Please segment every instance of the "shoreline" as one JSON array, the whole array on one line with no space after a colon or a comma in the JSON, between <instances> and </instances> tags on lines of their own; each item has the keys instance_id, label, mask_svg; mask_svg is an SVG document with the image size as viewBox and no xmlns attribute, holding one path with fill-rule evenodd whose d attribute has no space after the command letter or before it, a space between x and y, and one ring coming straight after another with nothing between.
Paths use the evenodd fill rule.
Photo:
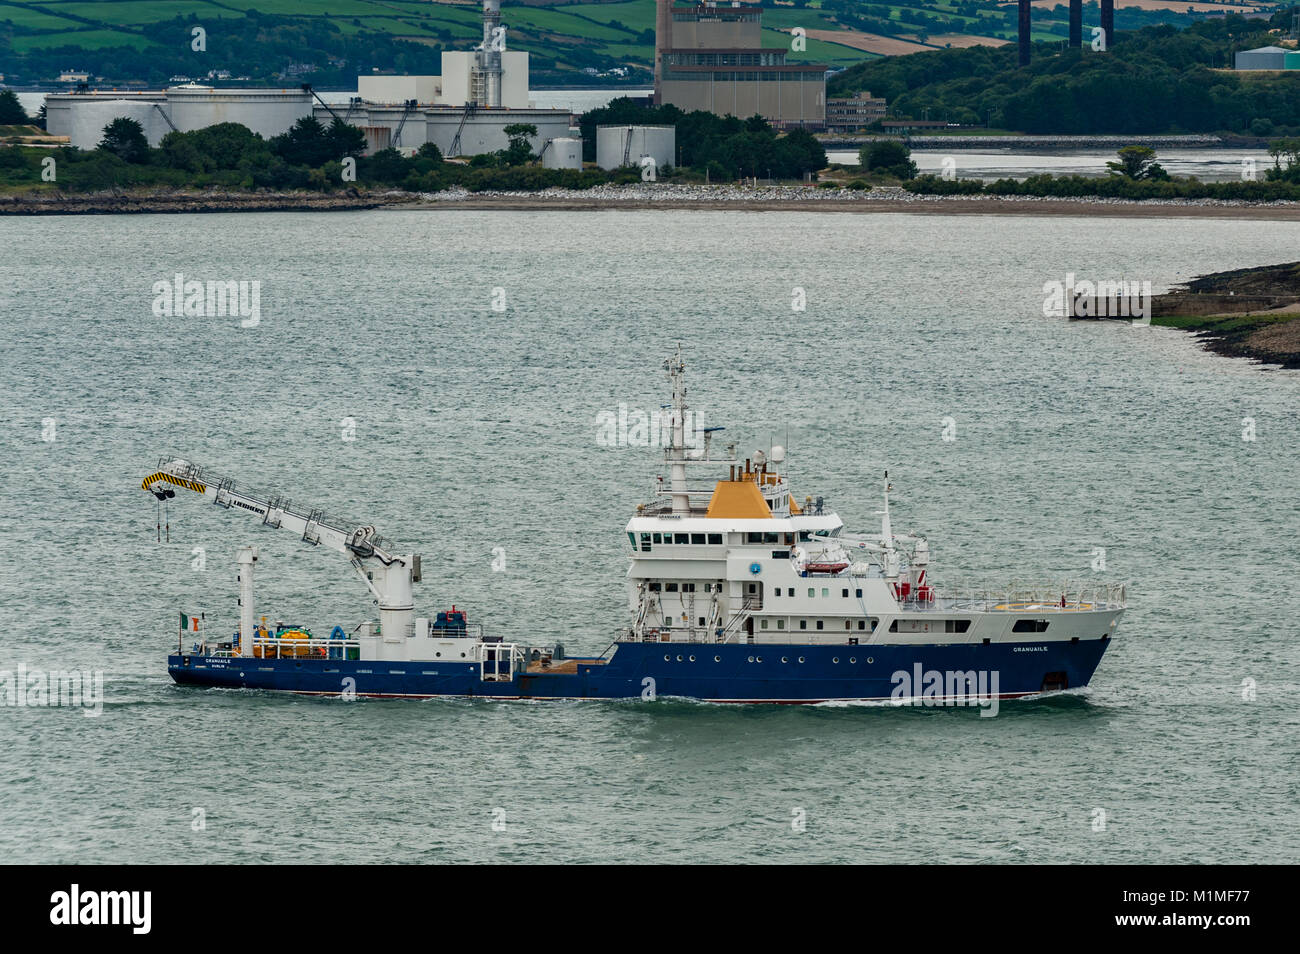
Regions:
<instances>
[{"instance_id":1,"label":"shoreline","mask_svg":"<svg viewBox=\"0 0 1300 954\"><path fill-rule=\"evenodd\" d=\"M1190 332L1206 350L1227 357L1242 358L1285 369L1300 370L1300 261L1230 270L1198 276L1152 299L1152 324Z\"/></svg>"},{"instance_id":2,"label":"shoreline","mask_svg":"<svg viewBox=\"0 0 1300 954\"><path fill-rule=\"evenodd\" d=\"M1126 200L1095 197L1047 198L1028 196L936 196L911 194L897 187L877 187L869 192L812 189L799 186L750 187L663 185L601 186L582 191L553 189L538 193L471 193L459 190L428 194L387 191L332 193L141 192L74 195L60 193L0 196L0 216L155 214L285 211L348 211L378 209L433 211L678 211L815 212L1069 216L1091 215L1122 218L1192 217L1270 221L1300 221L1300 201L1258 203L1204 199Z\"/></svg>"},{"instance_id":3,"label":"shoreline","mask_svg":"<svg viewBox=\"0 0 1300 954\"><path fill-rule=\"evenodd\" d=\"M153 193L18 195L0 195L0 216L102 215L161 214L233 212L297 211L338 211L379 208L387 203L383 196L361 193L354 194L304 193Z\"/></svg>"}]
</instances>

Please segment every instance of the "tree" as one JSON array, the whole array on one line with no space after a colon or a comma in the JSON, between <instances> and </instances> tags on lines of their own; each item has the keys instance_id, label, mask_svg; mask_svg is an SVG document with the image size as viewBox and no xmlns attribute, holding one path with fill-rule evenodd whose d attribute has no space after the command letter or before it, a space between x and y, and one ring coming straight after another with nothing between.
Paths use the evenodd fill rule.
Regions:
<instances>
[{"instance_id":1,"label":"tree","mask_svg":"<svg viewBox=\"0 0 1300 954\"><path fill-rule=\"evenodd\" d=\"M1150 147L1131 145L1117 150L1118 161L1106 162L1112 176L1120 176L1134 180L1148 179L1153 180L1162 180L1170 177L1164 168L1154 161L1156 151Z\"/></svg>"},{"instance_id":2,"label":"tree","mask_svg":"<svg viewBox=\"0 0 1300 954\"><path fill-rule=\"evenodd\" d=\"M364 152L366 145L365 134L361 129L353 125L344 123L336 118L331 123L326 133L326 140L330 153L330 159L339 160L347 156L358 157Z\"/></svg>"},{"instance_id":3,"label":"tree","mask_svg":"<svg viewBox=\"0 0 1300 954\"><path fill-rule=\"evenodd\" d=\"M436 163L441 163L444 157L439 148L434 142L426 142L419 147L414 155L418 158L430 160Z\"/></svg>"},{"instance_id":4,"label":"tree","mask_svg":"<svg viewBox=\"0 0 1300 954\"><path fill-rule=\"evenodd\" d=\"M125 117L118 117L104 127L102 140L98 145L98 149L116 156L126 162L134 164L141 164L147 162L149 155L149 145L142 126L137 120Z\"/></svg>"},{"instance_id":5,"label":"tree","mask_svg":"<svg viewBox=\"0 0 1300 954\"><path fill-rule=\"evenodd\" d=\"M917 171L916 163L910 159L910 148L899 140L887 139L873 141L863 146L859 153L859 164L865 170L905 180L915 178Z\"/></svg>"},{"instance_id":6,"label":"tree","mask_svg":"<svg viewBox=\"0 0 1300 954\"><path fill-rule=\"evenodd\" d=\"M266 165L271 159L269 145L260 135L237 123L222 123L187 132L169 132L162 140L159 147L167 166L194 172L207 172L215 170L251 169Z\"/></svg>"},{"instance_id":7,"label":"tree","mask_svg":"<svg viewBox=\"0 0 1300 954\"><path fill-rule=\"evenodd\" d=\"M1267 181L1282 181L1300 183L1300 139L1279 139L1270 144L1269 153L1274 160L1274 166L1264 172ZM1282 165L1282 159L1286 159L1286 165Z\"/></svg>"},{"instance_id":8,"label":"tree","mask_svg":"<svg viewBox=\"0 0 1300 954\"><path fill-rule=\"evenodd\" d=\"M0 94L0 125L26 125L32 122L22 106L15 93L11 90L2 90Z\"/></svg>"},{"instance_id":9,"label":"tree","mask_svg":"<svg viewBox=\"0 0 1300 954\"><path fill-rule=\"evenodd\" d=\"M516 123L503 126L503 131L508 138L509 147L500 154L503 165L509 166L522 165L532 160L534 156L529 139L538 136L538 129L534 124L520 123Z\"/></svg>"}]
</instances>

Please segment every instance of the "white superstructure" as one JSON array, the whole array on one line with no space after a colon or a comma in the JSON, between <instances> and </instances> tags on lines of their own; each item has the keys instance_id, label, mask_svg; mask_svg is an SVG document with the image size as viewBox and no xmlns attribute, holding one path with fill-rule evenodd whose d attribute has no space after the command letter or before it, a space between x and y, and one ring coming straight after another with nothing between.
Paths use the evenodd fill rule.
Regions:
<instances>
[{"instance_id":1,"label":"white superstructure","mask_svg":"<svg viewBox=\"0 0 1300 954\"><path fill-rule=\"evenodd\" d=\"M673 386L671 443L664 452L670 480L660 478L655 501L640 506L625 528L633 558L626 577L634 622L623 638L637 641L850 644L934 643L937 634L945 644L1015 642L1028 638L1046 641L1099 638L1113 633L1127 601L1121 584L1010 586L955 592L934 587L929 575L932 553L924 535L893 531L886 474L879 533L851 534L821 497L797 498L787 473L787 451L779 445L740 459L731 444L723 457L713 457L713 429L703 432L703 447L687 447L683 425L688 416L681 349L665 365ZM690 480L688 472L704 468L711 472L705 480Z\"/></svg>"}]
</instances>

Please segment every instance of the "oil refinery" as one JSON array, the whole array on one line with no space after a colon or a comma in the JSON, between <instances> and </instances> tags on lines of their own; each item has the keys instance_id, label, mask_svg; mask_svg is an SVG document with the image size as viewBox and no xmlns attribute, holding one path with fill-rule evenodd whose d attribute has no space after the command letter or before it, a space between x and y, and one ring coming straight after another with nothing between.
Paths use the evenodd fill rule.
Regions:
<instances>
[{"instance_id":1,"label":"oil refinery","mask_svg":"<svg viewBox=\"0 0 1300 954\"><path fill-rule=\"evenodd\" d=\"M509 143L503 128L512 124L530 124L538 130L531 143L535 152L543 153L551 141L575 136L569 110L535 108L530 104L528 52L507 50L506 29L501 22L500 0L483 0L483 40L473 51L443 51L441 76L376 74L359 77L357 93L346 102L328 102L309 87L249 89L187 84L149 91L92 90L83 85L73 92L46 95L48 132L67 137L72 146L92 150L101 139L105 124L123 116L140 122L150 146L157 146L170 131L189 131L220 123L237 122L267 138L286 132L300 119L311 116L326 124L338 119L365 132L368 154L391 147L408 154L431 142L446 156L470 156L504 149Z\"/></svg>"}]
</instances>

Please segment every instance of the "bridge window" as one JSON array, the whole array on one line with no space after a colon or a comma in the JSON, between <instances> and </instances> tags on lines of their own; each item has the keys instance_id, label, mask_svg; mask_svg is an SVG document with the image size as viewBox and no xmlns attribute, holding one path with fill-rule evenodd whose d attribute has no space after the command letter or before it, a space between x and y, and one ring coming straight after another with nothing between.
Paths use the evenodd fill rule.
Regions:
<instances>
[{"instance_id":1,"label":"bridge window","mask_svg":"<svg viewBox=\"0 0 1300 954\"><path fill-rule=\"evenodd\" d=\"M644 552L651 552L651 535L648 533L643 533L640 535L641 541L641 550Z\"/></svg>"},{"instance_id":2,"label":"bridge window","mask_svg":"<svg viewBox=\"0 0 1300 954\"><path fill-rule=\"evenodd\" d=\"M1049 624L1047 620L1040 620L1022 619L1015 622L1012 629L1013 632L1045 632Z\"/></svg>"},{"instance_id":3,"label":"bridge window","mask_svg":"<svg viewBox=\"0 0 1300 954\"><path fill-rule=\"evenodd\" d=\"M662 533L653 533L653 544L662 544Z\"/></svg>"},{"instance_id":4,"label":"bridge window","mask_svg":"<svg viewBox=\"0 0 1300 954\"><path fill-rule=\"evenodd\" d=\"M705 544L706 540L705 534L701 533L693 533L691 536L691 544L701 545Z\"/></svg>"},{"instance_id":5,"label":"bridge window","mask_svg":"<svg viewBox=\"0 0 1300 954\"><path fill-rule=\"evenodd\" d=\"M674 533L674 544L689 544L689 539L690 535L687 533Z\"/></svg>"},{"instance_id":6,"label":"bridge window","mask_svg":"<svg viewBox=\"0 0 1300 954\"><path fill-rule=\"evenodd\" d=\"M709 533L707 536L708 540L708 544L715 545L721 545L723 541L721 533Z\"/></svg>"},{"instance_id":7,"label":"bridge window","mask_svg":"<svg viewBox=\"0 0 1300 954\"><path fill-rule=\"evenodd\" d=\"M762 544L762 533L758 532L746 532L746 544Z\"/></svg>"},{"instance_id":8,"label":"bridge window","mask_svg":"<svg viewBox=\"0 0 1300 954\"><path fill-rule=\"evenodd\" d=\"M637 548L637 542L636 537L634 533L629 531L627 535L628 535L631 545L632 549L635 551Z\"/></svg>"},{"instance_id":9,"label":"bridge window","mask_svg":"<svg viewBox=\"0 0 1300 954\"><path fill-rule=\"evenodd\" d=\"M665 592L678 592L678 584L675 582L670 582L665 585Z\"/></svg>"}]
</instances>

